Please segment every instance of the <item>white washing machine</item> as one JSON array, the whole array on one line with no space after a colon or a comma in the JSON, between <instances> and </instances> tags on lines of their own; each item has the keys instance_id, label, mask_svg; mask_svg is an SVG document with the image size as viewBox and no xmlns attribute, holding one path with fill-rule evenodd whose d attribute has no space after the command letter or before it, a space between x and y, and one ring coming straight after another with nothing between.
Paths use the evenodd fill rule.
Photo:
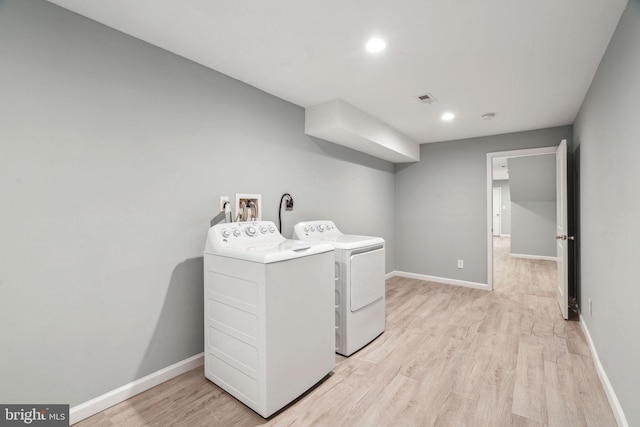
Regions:
<instances>
[{"instance_id":1,"label":"white washing machine","mask_svg":"<svg viewBox=\"0 0 640 427\"><path fill-rule=\"evenodd\" d=\"M270 221L218 224L209 229L204 255L205 331L205 376L266 419L271 415L295 399L328 374L335 365L335 350L333 288L334 250L330 244L315 244L285 239Z\"/></svg>"},{"instance_id":2,"label":"white washing machine","mask_svg":"<svg viewBox=\"0 0 640 427\"><path fill-rule=\"evenodd\" d=\"M385 330L385 241L379 237L348 235L341 233L332 221L322 220L297 223L294 227L294 237L301 240L312 243L322 242L331 244L335 249L335 317L336 353L349 356L372 341Z\"/></svg>"}]
</instances>

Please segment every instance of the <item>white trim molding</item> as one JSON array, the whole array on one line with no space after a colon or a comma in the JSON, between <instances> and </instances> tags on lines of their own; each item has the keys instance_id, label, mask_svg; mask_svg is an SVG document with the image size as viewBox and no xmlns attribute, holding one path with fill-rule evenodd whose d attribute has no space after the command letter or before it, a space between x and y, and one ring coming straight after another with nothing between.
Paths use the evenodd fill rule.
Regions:
<instances>
[{"instance_id":1,"label":"white trim molding","mask_svg":"<svg viewBox=\"0 0 640 427\"><path fill-rule=\"evenodd\" d=\"M466 281L455 279L445 278L427 275L406 272L400 271L394 271L390 277L397 276L427 281L450 285L466 287L477 289L486 290L491 290L488 284Z\"/></svg>"},{"instance_id":2,"label":"white trim molding","mask_svg":"<svg viewBox=\"0 0 640 427\"><path fill-rule=\"evenodd\" d=\"M93 399L70 408L70 425L74 424L128 399L153 387L200 366L204 365L204 353L201 353L176 363L104 394Z\"/></svg>"},{"instance_id":3,"label":"white trim molding","mask_svg":"<svg viewBox=\"0 0 640 427\"><path fill-rule=\"evenodd\" d=\"M556 261L557 263L557 257L551 256L534 255L522 254L517 254L511 253L510 256L514 258L528 259L537 260L543 260Z\"/></svg>"},{"instance_id":4,"label":"white trim molding","mask_svg":"<svg viewBox=\"0 0 640 427\"><path fill-rule=\"evenodd\" d=\"M593 360L599 377L612 410L617 422L618 426L625 427L629 427L628 422L618 399L612 386L600 361L595 347L583 317L580 313L580 323L584 332L588 344L591 351Z\"/></svg>"}]
</instances>

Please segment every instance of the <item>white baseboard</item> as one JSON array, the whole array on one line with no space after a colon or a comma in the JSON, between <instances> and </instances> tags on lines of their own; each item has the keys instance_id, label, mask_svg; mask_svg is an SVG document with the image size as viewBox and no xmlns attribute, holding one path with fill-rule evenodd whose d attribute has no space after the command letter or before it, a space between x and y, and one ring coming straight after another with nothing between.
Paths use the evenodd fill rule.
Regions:
<instances>
[{"instance_id":1,"label":"white baseboard","mask_svg":"<svg viewBox=\"0 0 640 427\"><path fill-rule=\"evenodd\" d=\"M385 280L389 279L395 276L396 275L395 273L397 272L393 271L392 272L386 273L385 278Z\"/></svg>"},{"instance_id":2,"label":"white baseboard","mask_svg":"<svg viewBox=\"0 0 640 427\"><path fill-rule=\"evenodd\" d=\"M419 274L400 271L394 271L390 277L397 276L416 279L420 280L436 282L444 284L466 287L477 289L488 290L490 289L488 284L459 280Z\"/></svg>"},{"instance_id":3,"label":"white baseboard","mask_svg":"<svg viewBox=\"0 0 640 427\"><path fill-rule=\"evenodd\" d=\"M70 408L70 425L74 424L80 421L98 413L116 404L124 401L157 385L204 364L204 352L196 355L155 372L137 380L106 393L91 400Z\"/></svg>"},{"instance_id":4,"label":"white baseboard","mask_svg":"<svg viewBox=\"0 0 640 427\"><path fill-rule=\"evenodd\" d=\"M510 256L514 258L530 259L537 260L542 260L557 261L557 257L549 256L533 255L521 254L517 254L511 253Z\"/></svg>"},{"instance_id":5,"label":"white baseboard","mask_svg":"<svg viewBox=\"0 0 640 427\"><path fill-rule=\"evenodd\" d=\"M606 395L619 427L629 427L628 422L613 388L599 359L598 355L583 317L580 313L580 323L584 332L590 349L592 354L597 373L602 384Z\"/></svg>"}]
</instances>

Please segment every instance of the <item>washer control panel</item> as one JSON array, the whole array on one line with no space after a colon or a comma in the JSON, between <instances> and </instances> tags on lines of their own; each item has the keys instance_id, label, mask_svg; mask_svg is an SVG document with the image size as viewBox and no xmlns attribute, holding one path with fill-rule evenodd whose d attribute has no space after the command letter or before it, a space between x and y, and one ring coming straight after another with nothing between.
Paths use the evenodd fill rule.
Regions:
<instances>
[{"instance_id":1,"label":"washer control panel","mask_svg":"<svg viewBox=\"0 0 640 427\"><path fill-rule=\"evenodd\" d=\"M311 221L299 223L295 225L295 231L298 236L315 236L319 237L324 236L337 236L342 234L337 228L333 222L328 220L319 220L315 221Z\"/></svg>"},{"instance_id":2,"label":"washer control panel","mask_svg":"<svg viewBox=\"0 0 640 427\"><path fill-rule=\"evenodd\" d=\"M212 227L214 233L210 233L210 238L214 237L216 245L227 247L243 248L260 246L264 245L279 244L284 238L278 231L274 223L270 221L254 221L252 222L241 222L217 224Z\"/></svg>"}]
</instances>

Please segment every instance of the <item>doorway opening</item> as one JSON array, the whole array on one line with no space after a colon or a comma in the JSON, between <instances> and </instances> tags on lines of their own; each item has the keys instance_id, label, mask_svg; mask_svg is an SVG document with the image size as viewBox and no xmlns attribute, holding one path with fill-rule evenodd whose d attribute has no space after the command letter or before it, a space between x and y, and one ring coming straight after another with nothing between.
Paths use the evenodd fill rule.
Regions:
<instances>
[{"instance_id":1,"label":"doorway opening","mask_svg":"<svg viewBox=\"0 0 640 427\"><path fill-rule=\"evenodd\" d=\"M553 235L555 234L555 157L558 147L545 147L540 148L504 151L487 154L487 249L488 259L487 268L488 274L487 279L490 291L506 277L510 277L510 283L515 283L513 279L529 265L540 266L555 260ZM543 160L540 156L551 157L546 155L554 155L551 170L538 171L542 174L550 174L553 178L553 210L550 201L538 200L547 198L537 193L523 198L529 200L518 203L512 203L509 175L509 159L515 159L512 164L522 163L522 159L530 159ZM512 236L512 207L517 210L517 236ZM538 222L533 226L521 226L526 219ZM543 234L546 239L536 239ZM555 292L553 289L541 292ZM517 194L522 194L519 189ZM500 201L495 200L500 196Z\"/></svg>"}]
</instances>

